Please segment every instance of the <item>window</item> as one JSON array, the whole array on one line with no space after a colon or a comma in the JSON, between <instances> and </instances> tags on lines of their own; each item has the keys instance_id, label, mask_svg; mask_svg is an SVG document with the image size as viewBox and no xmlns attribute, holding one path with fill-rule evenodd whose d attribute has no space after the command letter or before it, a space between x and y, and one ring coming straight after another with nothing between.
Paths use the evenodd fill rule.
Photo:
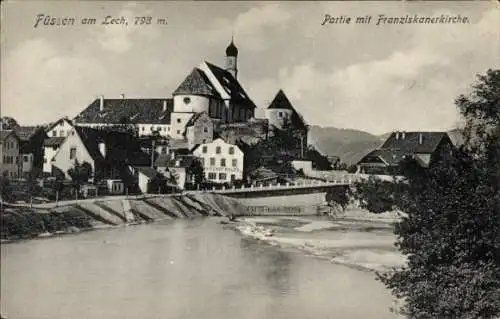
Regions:
<instances>
[{"instance_id":1,"label":"window","mask_svg":"<svg viewBox=\"0 0 500 319\"><path fill-rule=\"evenodd\" d=\"M185 97L183 100L185 104L189 104L191 101L192 100L188 97Z\"/></svg>"},{"instance_id":2,"label":"window","mask_svg":"<svg viewBox=\"0 0 500 319\"><path fill-rule=\"evenodd\" d=\"M208 179L211 180L215 180L217 177L216 173L208 173Z\"/></svg>"},{"instance_id":3,"label":"window","mask_svg":"<svg viewBox=\"0 0 500 319\"><path fill-rule=\"evenodd\" d=\"M162 147L161 150L161 154L166 154L167 152L167 147Z\"/></svg>"},{"instance_id":4,"label":"window","mask_svg":"<svg viewBox=\"0 0 500 319\"><path fill-rule=\"evenodd\" d=\"M73 147L70 149L70 159L75 159L76 155L76 149L77 148Z\"/></svg>"},{"instance_id":5,"label":"window","mask_svg":"<svg viewBox=\"0 0 500 319\"><path fill-rule=\"evenodd\" d=\"M25 162L29 162L29 159L27 155L24 155L23 158L24 163Z\"/></svg>"},{"instance_id":6,"label":"window","mask_svg":"<svg viewBox=\"0 0 500 319\"><path fill-rule=\"evenodd\" d=\"M236 179L235 174L231 174L231 181L235 181Z\"/></svg>"},{"instance_id":7,"label":"window","mask_svg":"<svg viewBox=\"0 0 500 319\"><path fill-rule=\"evenodd\" d=\"M168 127L168 131L170 131L170 127Z\"/></svg>"},{"instance_id":8,"label":"window","mask_svg":"<svg viewBox=\"0 0 500 319\"><path fill-rule=\"evenodd\" d=\"M221 167L225 167L226 165L226 158L225 160L224 158L220 160L220 163Z\"/></svg>"},{"instance_id":9,"label":"window","mask_svg":"<svg viewBox=\"0 0 500 319\"><path fill-rule=\"evenodd\" d=\"M177 134L180 134L180 130L177 130Z\"/></svg>"},{"instance_id":10,"label":"window","mask_svg":"<svg viewBox=\"0 0 500 319\"><path fill-rule=\"evenodd\" d=\"M154 127L152 125L150 128L150 131L153 131L154 129Z\"/></svg>"},{"instance_id":11,"label":"window","mask_svg":"<svg viewBox=\"0 0 500 319\"><path fill-rule=\"evenodd\" d=\"M181 119L179 118L177 118L177 123L181 123Z\"/></svg>"},{"instance_id":12,"label":"window","mask_svg":"<svg viewBox=\"0 0 500 319\"><path fill-rule=\"evenodd\" d=\"M236 167L237 165L237 159L232 159L232 167Z\"/></svg>"},{"instance_id":13,"label":"window","mask_svg":"<svg viewBox=\"0 0 500 319\"><path fill-rule=\"evenodd\" d=\"M210 158L210 166L215 166L215 158L211 157L213 158Z\"/></svg>"},{"instance_id":14,"label":"window","mask_svg":"<svg viewBox=\"0 0 500 319\"><path fill-rule=\"evenodd\" d=\"M47 158L44 158L44 163L47 163Z\"/></svg>"},{"instance_id":15,"label":"window","mask_svg":"<svg viewBox=\"0 0 500 319\"><path fill-rule=\"evenodd\" d=\"M60 130L60 131L59 135L62 137L63 137L65 133L64 134L64 130Z\"/></svg>"},{"instance_id":16,"label":"window","mask_svg":"<svg viewBox=\"0 0 500 319\"><path fill-rule=\"evenodd\" d=\"M52 137L57 137L57 131L52 131Z\"/></svg>"},{"instance_id":17,"label":"window","mask_svg":"<svg viewBox=\"0 0 500 319\"><path fill-rule=\"evenodd\" d=\"M234 154L234 147L229 147L229 153L230 155Z\"/></svg>"},{"instance_id":18,"label":"window","mask_svg":"<svg viewBox=\"0 0 500 319\"><path fill-rule=\"evenodd\" d=\"M204 133L208 133L208 127L204 127Z\"/></svg>"},{"instance_id":19,"label":"window","mask_svg":"<svg viewBox=\"0 0 500 319\"><path fill-rule=\"evenodd\" d=\"M222 147L218 146L216 148L216 154L220 154L221 152L221 148Z\"/></svg>"},{"instance_id":20,"label":"window","mask_svg":"<svg viewBox=\"0 0 500 319\"><path fill-rule=\"evenodd\" d=\"M143 125L141 129L143 132L145 129L145 127Z\"/></svg>"},{"instance_id":21,"label":"window","mask_svg":"<svg viewBox=\"0 0 500 319\"><path fill-rule=\"evenodd\" d=\"M207 153L207 146L203 146L202 149L202 153Z\"/></svg>"},{"instance_id":22,"label":"window","mask_svg":"<svg viewBox=\"0 0 500 319\"><path fill-rule=\"evenodd\" d=\"M227 174L225 173L219 173L219 180L226 180L227 178Z\"/></svg>"},{"instance_id":23,"label":"window","mask_svg":"<svg viewBox=\"0 0 500 319\"><path fill-rule=\"evenodd\" d=\"M280 118L283 117L283 113L281 112L279 112L278 115Z\"/></svg>"}]
</instances>

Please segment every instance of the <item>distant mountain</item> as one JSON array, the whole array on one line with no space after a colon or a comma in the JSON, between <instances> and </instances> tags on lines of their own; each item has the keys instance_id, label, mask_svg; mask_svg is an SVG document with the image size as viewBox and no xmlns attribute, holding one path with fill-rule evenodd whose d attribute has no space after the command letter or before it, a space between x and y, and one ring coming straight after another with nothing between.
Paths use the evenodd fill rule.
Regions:
<instances>
[{"instance_id":1,"label":"distant mountain","mask_svg":"<svg viewBox=\"0 0 500 319\"><path fill-rule=\"evenodd\" d=\"M309 134L309 143L315 146L323 155L339 156L342 162L349 165L356 164L360 159L371 151L377 148L390 136L391 132L379 135L373 135L363 131L351 129L340 129L332 127L311 126ZM455 145L459 145L463 143L463 137L459 130L455 129L448 132L449 136Z\"/></svg>"},{"instance_id":2,"label":"distant mountain","mask_svg":"<svg viewBox=\"0 0 500 319\"><path fill-rule=\"evenodd\" d=\"M311 126L309 134L309 143L313 145L321 152L326 155L339 156L341 161L350 165L356 163L365 155L382 144L390 133L379 136L376 136L363 131L351 129L340 129L332 127Z\"/></svg>"}]
</instances>

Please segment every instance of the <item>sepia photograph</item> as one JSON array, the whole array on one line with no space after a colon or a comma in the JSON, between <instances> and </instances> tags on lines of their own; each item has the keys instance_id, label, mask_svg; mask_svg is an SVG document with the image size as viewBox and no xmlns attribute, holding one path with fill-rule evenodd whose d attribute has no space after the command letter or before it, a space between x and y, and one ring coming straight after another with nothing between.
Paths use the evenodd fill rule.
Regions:
<instances>
[{"instance_id":1,"label":"sepia photograph","mask_svg":"<svg viewBox=\"0 0 500 319\"><path fill-rule=\"evenodd\" d=\"M0 319L309 319L500 319L500 1L59 1L9 0L1 2L0 173Z\"/></svg>"}]
</instances>

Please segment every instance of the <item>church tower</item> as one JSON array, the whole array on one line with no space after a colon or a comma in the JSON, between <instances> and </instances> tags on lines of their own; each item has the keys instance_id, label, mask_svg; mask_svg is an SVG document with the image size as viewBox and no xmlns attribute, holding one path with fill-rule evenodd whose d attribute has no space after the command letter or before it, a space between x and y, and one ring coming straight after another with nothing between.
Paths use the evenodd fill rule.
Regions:
<instances>
[{"instance_id":1,"label":"church tower","mask_svg":"<svg viewBox=\"0 0 500 319\"><path fill-rule=\"evenodd\" d=\"M237 60L238 50L236 46L234 44L233 39L232 37L231 42L227 48L226 49L226 58L225 69L232 74L235 79L237 78L237 71L238 73L237 66Z\"/></svg>"}]
</instances>

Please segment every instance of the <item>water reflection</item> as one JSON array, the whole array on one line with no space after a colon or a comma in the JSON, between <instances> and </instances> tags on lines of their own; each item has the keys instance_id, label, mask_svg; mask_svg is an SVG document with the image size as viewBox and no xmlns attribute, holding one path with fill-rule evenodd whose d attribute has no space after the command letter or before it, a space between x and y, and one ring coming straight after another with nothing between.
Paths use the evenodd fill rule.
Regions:
<instances>
[{"instance_id":1,"label":"water reflection","mask_svg":"<svg viewBox=\"0 0 500 319\"><path fill-rule=\"evenodd\" d=\"M206 318L210 319L301 318L379 318L392 318L387 310L390 305L390 296L371 275L278 249L254 240L243 239L233 231L222 230L221 226L211 219L198 219L166 222L122 229L91 232L79 235L2 246L1 289L1 311L11 318L63 319L80 318L100 319L129 318Z\"/></svg>"}]
</instances>

